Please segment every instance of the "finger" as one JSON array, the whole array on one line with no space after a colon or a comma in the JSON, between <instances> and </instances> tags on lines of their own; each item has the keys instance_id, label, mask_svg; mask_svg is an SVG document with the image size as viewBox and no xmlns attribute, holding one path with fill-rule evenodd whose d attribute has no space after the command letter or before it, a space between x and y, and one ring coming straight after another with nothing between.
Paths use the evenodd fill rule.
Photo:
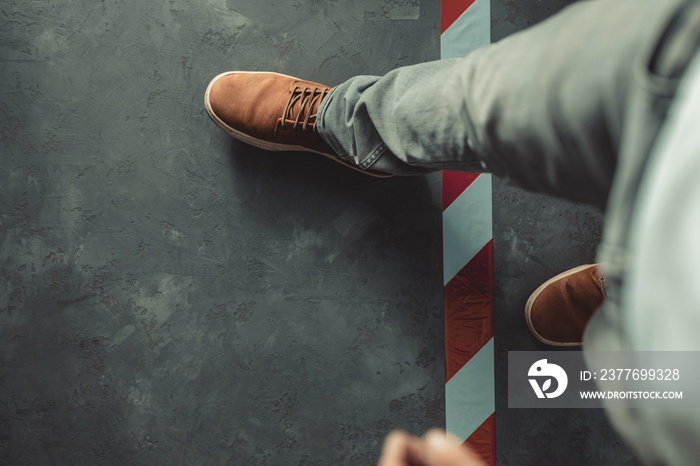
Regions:
<instances>
[{"instance_id":1,"label":"finger","mask_svg":"<svg viewBox=\"0 0 700 466\"><path fill-rule=\"evenodd\" d=\"M472 451L469 448L462 446L458 439L440 430L431 430L424 436L425 448L425 462L430 466L486 466L486 464Z\"/></svg>"},{"instance_id":2,"label":"finger","mask_svg":"<svg viewBox=\"0 0 700 466\"><path fill-rule=\"evenodd\" d=\"M393 431L386 437L378 466L424 466L424 447L421 441L415 437L403 431Z\"/></svg>"}]
</instances>

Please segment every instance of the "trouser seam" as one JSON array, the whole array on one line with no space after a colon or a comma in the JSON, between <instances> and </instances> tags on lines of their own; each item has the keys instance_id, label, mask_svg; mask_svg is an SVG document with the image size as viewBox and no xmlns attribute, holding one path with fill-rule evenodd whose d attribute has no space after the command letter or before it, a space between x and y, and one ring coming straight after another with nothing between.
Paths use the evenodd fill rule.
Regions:
<instances>
[{"instance_id":1,"label":"trouser seam","mask_svg":"<svg viewBox=\"0 0 700 466\"><path fill-rule=\"evenodd\" d=\"M377 148L373 150L370 154L365 160L358 164L358 167L365 170L372 166L387 150L387 146L384 142L377 147Z\"/></svg>"}]
</instances>

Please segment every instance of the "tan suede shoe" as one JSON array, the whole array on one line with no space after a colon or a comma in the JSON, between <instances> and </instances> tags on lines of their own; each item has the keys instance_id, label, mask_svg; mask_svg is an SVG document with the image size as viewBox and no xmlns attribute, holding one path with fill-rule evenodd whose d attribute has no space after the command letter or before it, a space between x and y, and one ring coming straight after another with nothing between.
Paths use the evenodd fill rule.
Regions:
<instances>
[{"instance_id":1,"label":"tan suede shoe","mask_svg":"<svg viewBox=\"0 0 700 466\"><path fill-rule=\"evenodd\" d=\"M597 264L589 264L580 266L557 275L543 284L531 295L526 304L525 315L528 326L535 337L540 341L547 344L557 346L574 346L581 345L585 327L592 316L605 300L605 278L601 277Z\"/></svg>"},{"instance_id":2,"label":"tan suede shoe","mask_svg":"<svg viewBox=\"0 0 700 466\"><path fill-rule=\"evenodd\" d=\"M208 114L215 123L230 135L248 144L270 151L305 151L318 153L360 172L377 177L389 177L394 175L371 170L363 170L339 158L333 150L321 137L316 130L316 117L321 102L332 88L319 84L272 72L254 72L232 71L218 75L210 82L205 95L205 104Z\"/></svg>"}]
</instances>

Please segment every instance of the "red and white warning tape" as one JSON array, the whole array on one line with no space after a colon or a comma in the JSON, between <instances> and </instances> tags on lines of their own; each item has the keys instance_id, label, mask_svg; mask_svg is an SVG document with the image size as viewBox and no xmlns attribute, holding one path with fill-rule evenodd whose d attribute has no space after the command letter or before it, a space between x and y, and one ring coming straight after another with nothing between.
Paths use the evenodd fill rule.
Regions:
<instances>
[{"instance_id":1,"label":"red and white warning tape","mask_svg":"<svg viewBox=\"0 0 700 466\"><path fill-rule=\"evenodd\" d=\"M489 464L495 464L495 402L494 369L493 316L492 200L490 175L443 172L443 236L446 370L446 429L477 450ZM441 0L441 57L446 58L461 57L490 42L490 0Z\"/></svg>"}]
</instances>

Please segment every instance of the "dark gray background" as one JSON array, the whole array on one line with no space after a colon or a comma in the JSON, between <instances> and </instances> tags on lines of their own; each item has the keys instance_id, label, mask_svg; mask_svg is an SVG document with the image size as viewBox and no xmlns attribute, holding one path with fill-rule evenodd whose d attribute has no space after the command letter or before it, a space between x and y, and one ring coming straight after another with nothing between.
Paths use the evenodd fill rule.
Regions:
<instances>
[{"instance_id":1,"label":"dark gray background","mask_svg":"<svg viewBox=\"0 0 700 466\"><path fill-rule=\"evenodd\" d=\"M444 376L439 175L376 181L309 154L268 154L231 140L210 122L203 108L203 92L210 78L225 70L274 70L334 85L355 74L381 74L398 67L439 57L439 2L410 0L306 1L207 0L188 2L4 0L0 5L0 244L0 463L13 465L176 464L371 464L376 461L384 434L396 427L416 433L444 424ZM631 457L611 433L601 411L507 410L505 364L508 349L539 349L523 322L522 307L530 292L551 275L592 259L601 228L598 211L508 188L494 183L497 385L497 443L499 464L622 464ZM544 18L567 2L493 2L494 40Z\"/></svg>"}]
</instances>

